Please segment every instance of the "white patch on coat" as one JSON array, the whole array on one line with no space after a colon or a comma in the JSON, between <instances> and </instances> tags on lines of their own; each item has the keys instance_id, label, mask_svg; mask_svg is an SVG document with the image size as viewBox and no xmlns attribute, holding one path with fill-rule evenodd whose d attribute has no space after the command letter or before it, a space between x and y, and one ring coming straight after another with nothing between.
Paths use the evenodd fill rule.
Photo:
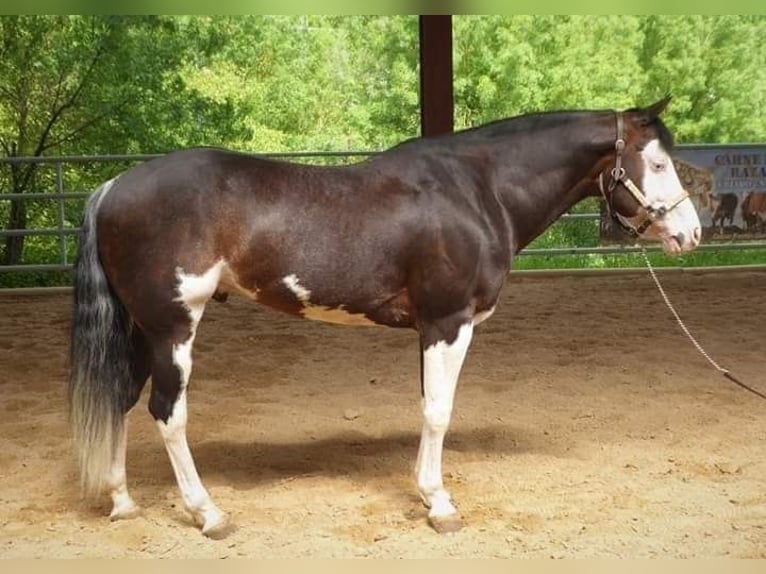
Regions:
<instances>
[{"instance_id":1,"label":"white patch on coat","mask_svg":"<svg viewBox=\"0 0 766 574\"><path fill-rule=\"evenodd\" d=\"M173 361L182 373L182 383L184 387L188 384L192 368L192 361L191 352L196 333L197 327L202 316L207 302L215 292L219 283L223 269L227 267L226 263L222 258L205 272L199 275L185 273L181 267L176 269L176 277L178 281L177 290L179 294L174 300L182 303L189 314L190 322L190 337L182 343L173 345Z\"/></svg>"},{"instance_id":2,"label":"white patch on coat","mask_svg":"<svg viewBox=\"0 0 766 574\"><path fill-rule=\"evenodd\" d=\"M305 305L301 312L302 316L308 319L344 325L365 326L378 326L378 324L367 318L364 314L356 313L351 313L345 310L343 305L336 308L332 308L323 306Z\"/></svg>"},{"instance_id":3,"label":"white patch on coat","mask_svg":"<svg viewBox=\"0 0 766 574\"><path fill-rule=\"evenodd\" d=\"M492 316L495 311L496 306L494 306L487 311L483 311L475 314L473 318L473 322L474 326L475 326L483 322Z\"/></svg>"},{"instance_id":4,"label":"white patch on coat","mask_svg":"<svg viewBox=\"0 0 766 574\"><path fill-rule=\"evenodd\" d=\"M177 290L179 294L174 300L182 303L189 312L194 328L201 318L206 303L216 291L224 270L228 268L226 261L221 259L205 272L199 275L185 273L179 266L176 270L176 277L178 281Z\"/></svg>"},{"instance_id":5,"label":"white patch on coat","mask_svg":"<svg viewBox=\"0 0 766 574\"><path fill-rule=\"evenodd\" d=\"M320 305L315 305L310 302L311 291L300 284L297 275L291 274L282 279L283 284L294 294L296 298L302 305L301 316L308 319L338 324L364 326L375 326L377 324L369 319L363 314L359 313L352 313L346 310L343 305L336 307L331 307Z\"/></svg>"},{"instance_id":6,"label":"white patch on coat","mask_svg":"<svg viewBox=\"0 0 766 574\"><path fill-rule=\"evenodd\" d=\"M295 274L290 274L292 275L285 276L282 280L284 284L288 287L298 300L305 304L309 304L311 292L307 289L300 285L298 278Z\"/></svg>"},{"instance_id":7,"label":"white patch on coat","mask_svg":"<svg viewBox=\"0 0 766 574\"><path fill-rule=\"evenodd\" d=\"M180 420L180 427L185 426L186 416L185 394L192 370L192 349L198 325L203 315L206 303L216 291L223 270L226 266L226 262L222 258L208 270L199 275L185 273L181 267L176 269L177 286L178 296L173 300L181 303L188 313L190 324L190 333L188 338L181 343L174 344L172 348L172 360L181 373L182 385L181 391L170 418L165 426L169 428L175 426L170 422L175 419Z\"/></svg>"}]
</instances>

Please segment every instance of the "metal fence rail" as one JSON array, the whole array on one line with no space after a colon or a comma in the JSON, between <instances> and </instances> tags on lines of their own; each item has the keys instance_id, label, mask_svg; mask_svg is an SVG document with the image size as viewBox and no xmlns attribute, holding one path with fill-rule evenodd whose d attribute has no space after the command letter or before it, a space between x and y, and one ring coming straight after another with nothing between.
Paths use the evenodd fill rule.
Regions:
<instances>
[{"instance_id":1,"label":"metal fence rail","mask_svg":"<svg viewBox=\"0 0 766 574\"><path fill-rule=\"evenodd\" d=\"M72 190L68 192L65 186L64 167L91 164L127 164L143 162L158 157L163 154L139 154L131 155L56 156L0 158L0 166L19 164L34 164L50 166L54 169L55 189L49 192L13 193L0 193L0 209L3 202L20 201L52 201L56 203L57 227L18 229L0 229L0 239L13 236L36 237L58 237L58 261L54 263L34 264L0 265L0 272L43 271L65 271L73 268L67 254L68 238L79 234L79 227L67 226L66 215L66 202L86 199L92 191ZM519 255L541 255L546 256L563 255L628 254L640 251L638 247L615 245L613 246L525 248ZM263 153L264 157L296 160L303 159L314 159L331 160L337 163L354 158L370 157L378 153L367 151L348 151L344 152L289 152ZM703 244L698 251L722 251L756 249L766 249L766 242L748 242ZM566 213L559 220L599 220L600 213ZM647 252L660 251L660 247L648 247Z\"/></svg>"}]
</instances>

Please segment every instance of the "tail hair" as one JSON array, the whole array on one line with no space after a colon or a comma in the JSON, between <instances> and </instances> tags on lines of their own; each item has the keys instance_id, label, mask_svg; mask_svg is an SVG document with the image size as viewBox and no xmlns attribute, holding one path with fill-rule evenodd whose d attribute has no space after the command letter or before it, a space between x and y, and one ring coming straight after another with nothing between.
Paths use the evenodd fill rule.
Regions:
<instances>
[{"instance_id":1,"label":"tail hair","mask_svg":"<svg viewBox=\"0 0 766 574\"><path fill-rule=\"evenodd\" d=\"M131 321L125 308L115 294L106 276L99 257L98 244L97 214L103 198L114 180L106 183L93 193L86 205L79 241L79 250L74 269L74 300L70 346L70 374L68 392L72 432L79 463L82 492L85 497L91 497L102 492L107 485L112 464L119 442L123 440L124 418L131 378Z\"/></svg>"}]
</instances>

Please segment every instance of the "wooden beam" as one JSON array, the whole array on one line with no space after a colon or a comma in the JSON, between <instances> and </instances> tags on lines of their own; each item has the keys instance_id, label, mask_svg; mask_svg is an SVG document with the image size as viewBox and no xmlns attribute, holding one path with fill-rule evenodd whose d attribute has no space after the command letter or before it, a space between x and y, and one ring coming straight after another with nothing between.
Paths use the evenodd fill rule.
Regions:
<instances>
[{"instance_id":1,"label":"wooden beam","mask_svg":"<svg viewBox=\"0 0 766 574\"><path fill-rule=\"evenodd\" d=\"M421 132L422 136L433 136L452 132L454 127L453 63L452 58L452 15L420 15L419 20L420 60L420 86Z\"/></svg>"}]
</instances>

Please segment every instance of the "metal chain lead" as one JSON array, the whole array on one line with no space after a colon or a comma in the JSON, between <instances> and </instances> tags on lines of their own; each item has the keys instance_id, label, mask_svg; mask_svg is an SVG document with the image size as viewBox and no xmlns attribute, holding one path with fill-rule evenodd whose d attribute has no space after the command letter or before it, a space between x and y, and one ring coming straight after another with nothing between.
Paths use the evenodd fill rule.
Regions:
<instances>
[{"instance_id":1,"label":"metal chain lead","mask_svg":"<svg viewBox=\"0 0 766 574\"><path fill-rule=\"evenodd\" d=\"M721 367L710 357L693 336L683 322L671 303L657 277L654 269L650 262L644 247L641 245L641 253L643 257L651 276L655 283L665 303L675 318L682 330L692 342L695 347L708 361L715 368L724 374L730 371Z\"/></svg>"},{"instance_id":2,"label":"metal chain lead","mask_svg":"<svg viewBox=\"0 0 766 574\"><path fill-rule=\"evenodd\" d=\"M673 315L680 327L703 357L718 371L731 381L761 398L766 399L766 395L741 382L732 375L728 369L723 368L715 361L710 357L687 328L674 308L660 283L653 267L650 262L643 244L641 244L641 253L652 278L658 289L666 305Z\"/></svg>"}]
</instances>

